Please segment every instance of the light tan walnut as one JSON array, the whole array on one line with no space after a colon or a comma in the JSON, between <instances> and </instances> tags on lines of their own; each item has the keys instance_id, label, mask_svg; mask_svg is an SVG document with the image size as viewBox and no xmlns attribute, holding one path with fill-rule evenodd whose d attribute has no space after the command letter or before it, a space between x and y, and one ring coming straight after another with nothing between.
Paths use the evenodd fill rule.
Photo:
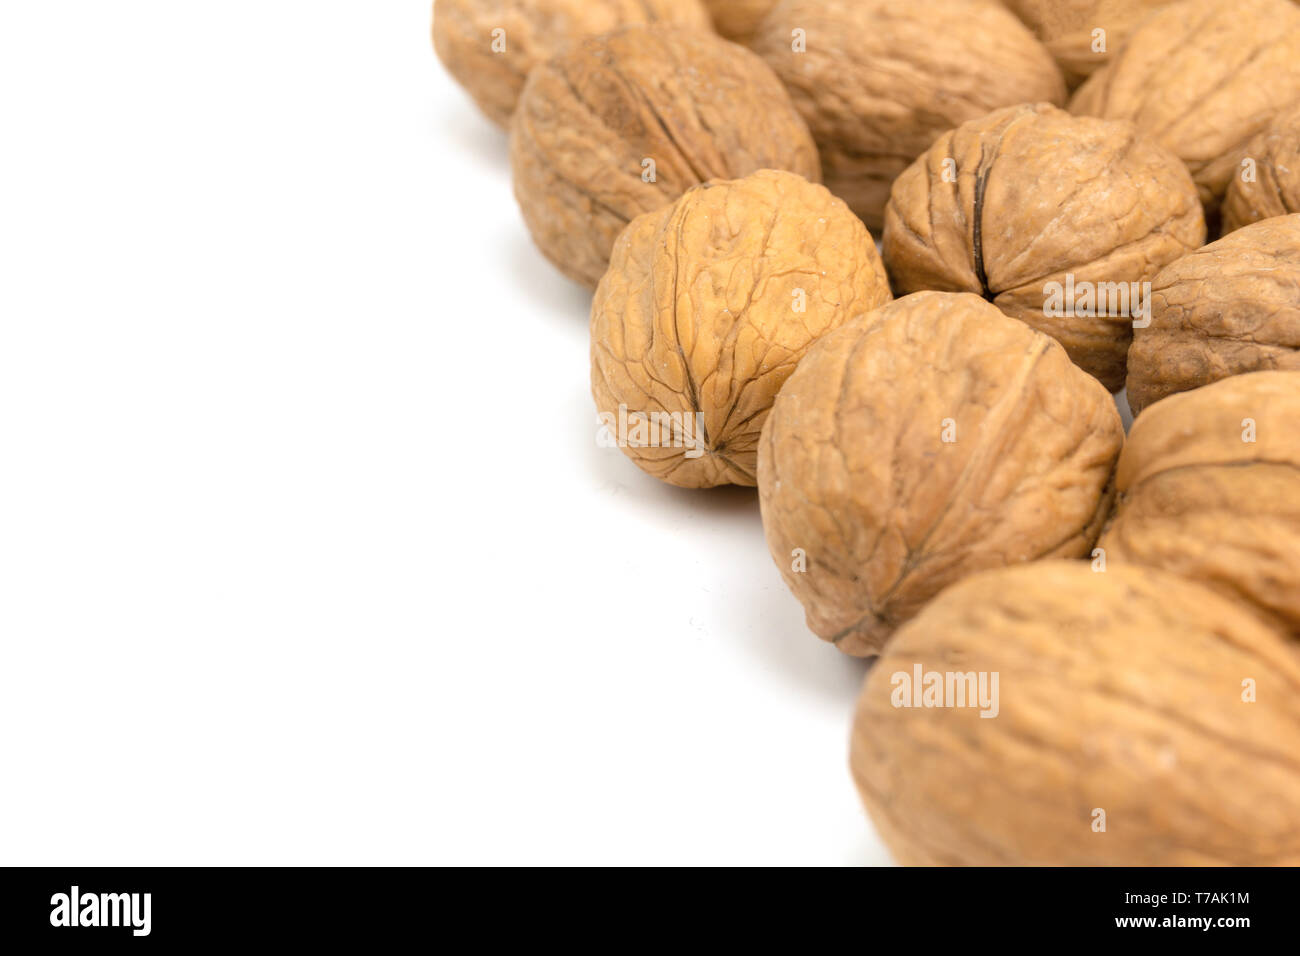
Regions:
<instances>
[{"instance_id":1,"label":"light tan walnut","mask_svg":"<svg viewBox=\"0 0 1300 956\"><path fill-rule=\"evenodd\" d=\"M432 32L435 49L446 69L495 123L507 127L531 68L557 54L573 41L634 24L672 23L701 30L711 30L709 15L698 0L435 0Z\"/></svg>"},{"instance_id":2,"label":"light tan walnut","mask_svg":"<svg viewBox=\"0 0 1300 956\"><path fill-rule=\"evenodd\" d=\"M1117 469L1118 509L1101 542L1108 561L1131 562L1163 568L1200 582L1240 602L1255 606L1269 624L1300 636L1300 371L1267 371L1240 375L1156 402L1137 418Z\"/></svg>"},{"instance_id":3,"label":"light tan walnut","mask_svg":"<svg viewBox=\"0 0 1300 956\"><path fill-rule=\"evenodd\" d=\"M900 631L871 671L858 704L850 746L853 777L877 830L898 861L906 865L1123 866L1300 865L1300 662L1293 642L1263 625L1249 612L1199 585L1158 570L1122 565L1097 574L1085 562L1044 562L974 576L946 591Z\"/></svg>"},{"instance_id":4,"label":"light tan walnut","mask_svg":"<svg viewBox=\"0 0 1300 956\"><path fill-rule=\"evenodd\" d=\"M710 33L663 27L631 27L582 42L532 72L512 124L511 155L515 194L537 247L565 274L594 288L606 269L615 238L634 217L664 207L696 183L744 176L761 169L785 169L815 180L821 178L816 150L806 126L776 76L753 52Z\"/></svg>"},{"instance_id":5,"label":"light tan walnut","mask_svg":"<svg viewBox=\"0 0 1300 956\"><path fill-rule=\"evenodd\" d=\"M774 398L810 345L823 334L891 299L885 272L869 232L845 205L823 188L788 172L762 171L737 181L709 183L689 190L674 206L636 218L617 241L610 268L597 289L591 316L592 389L598 412L627 455L647 472L673 484L690 487L755 483L757 442Z\"/></svg>"},{"instance_id":6,"label":"light tan walnut","mask_svg":"<svg viewBox=\"0 0 1300 956\"><path fill-rule=\"evenodd\" d=\"M924 292L902 298L822 338L783 387L764 428L758 461L760 498L768 547L788 586L804 605L809 629L847 653L860 656L877 653L891 634L942 589L972 572L1045 558L1088 554L1110 509L1112 472L1123 441L1123 427L1111 397L1097 381L1073 365L1060 345L974 295Z\"/></svg>"},{"instance_id":7,"label":"light tan walnut","mask_svg":"<svg viewBox=\"0 0 1300 956\"><path fill-rule=\"evenodd\" d=\"M900 294L921 290L962 291L983 295L1005 313L1059 340L1075 362L1115 392L1123 386L1134 321L1144 321L1148 283L1160 268L1203 244L1206 229L1195 186L1182 163L1171 153L1137 132L1131 123L1073 116L1047 104L1007 107L946 133L895 181L887 208L883 242L886 265Z\"/></svg>"},{"instance_id":8,"label":"light tan walnut","mask_svg":"<svg viewBox=\"0 0 1300 956\"><path fill-rule=\"evenodd\" d=\"M824 182L874 230L880 228L891 182L943 132L995 108L1023 102L1065 103L1065 84L1050 54L1009 10L988 0L929 0L923 3L899 3L892 0L782 0L763 22L751 45L777 71L812 130L821 154Z\"/></svg>"},{"instance_id":9,"label":"light tan walnut","mask_svg":"<svg viewBox=\"0 0 1300 956\"><path fill-rule=\"evenodd\" d=\"M1267 128L1277 113L1300 99L1300 10L1288 0L1184 0L1157 10L1137 28L1107 66L1093 74L1076 92L1069 109L1077 114L1129 120L1178 155L1190 168L1208 213L1215 216L1241 156L1253 136Z\"/></svg>"},{"instance_id":10,"label":"light tan walnut","mask_svg":"<svg viewBox=\"0 0 1300 956\"><path fill-rule=\"evenodd\" d=\"M1266 219L1236 231L1168 265L1152 280L1151 325L1137 328L1128 360L1128 400L1135 414L1165 396L1253 370L1300 370L1300 214Z\"/></svg>"}]
</instances>

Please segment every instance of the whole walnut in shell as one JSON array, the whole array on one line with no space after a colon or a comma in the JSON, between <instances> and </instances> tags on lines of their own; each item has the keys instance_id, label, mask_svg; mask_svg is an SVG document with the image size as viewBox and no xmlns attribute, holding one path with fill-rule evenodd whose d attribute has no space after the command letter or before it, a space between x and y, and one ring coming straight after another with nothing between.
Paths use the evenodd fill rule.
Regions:
<instances>
[{"instance_id":1,"label":"whole walnut in shell","mask_svg":"<svg viewBox=\"0 0 1300 956\"><path fill-rule=\"evenodd\" d=\"M1070 104L1071 112L1114 119L1130 119L1180 157L1189 166L1208 212L1216 213L1248 140L1268 126L1276 113L1300 99L1300 10L1288 0L1185 0L1162 8L1143 21L1109 63L1081 86Z\"/></svg>"},{"instance_id":2,"label":"whole walnut in shell","mask_svg":"<svg viewBox=\"0 0 1300 956\"><path fill-rule=\"evenodd\" d=\"M714 179L732 179L763 169L785 169L819 180L819 163L811 136L776 76L755 54L714 34L663 27L631 27L582 42L532 72L512 124L511 155L515 193L528 226L540 250L569 277L594 287L606 270L614 240L631 219L669 204L692 185Z\"/></svg>"},{"instance_id":3,"label":"whole walnut in shell","mask_svg":"<svg viewBox=\"0 0 1300 956\"><path fill-rule=\"evenodd\" d=\"M1120 418L1105 388L1072 364L1060 345L974 295L925 292L902 298L822 338L782 388L763 431L758 464L760 500L768 547L788 586L804 605L809 629L847 653L862 656L877 652L891 633L944 587L975 571L1048 557L1077 557L1089 552L1111 507L1111 475L1124 438Z\"/></svg>"},{"instance_id":4,"label":"whole walnut in shell","mask_svg":"<svg viewBox=\"0 0 1300 956\"><path fill-rule=\"evenodd\" d=\"M854 721L850 762L857 788L885 844L906 865L1297 865L1300 855L1300 659L1292 642L1266 627L1246 610L1192 582L1156 570L1120 565L1095 574L1085 562L1045 562L975 575L943 593L895 636L867 678Z\"/></svg>"},{"instance_id":5,"label":"whole walnut in shell","mask_svg":"<svg viewBox=\"0 0 1300 956\"><path fill-rule=\"evenodd\" d=\"M635 219L617 241L610 268L597 289L591 316L592 389L598 411L624 450L642 469L672 484L691 487L755 483L757 443L773 399L811 343L825 333L891 299L885 272L869 232L844 204L825 189L794 174L768 170L735 181L709 183L689 190L675 205Z\"/></svg>"},{"instance_id":6,"label":"whole walnut in shell","mask_svg":"<svg viewBox=\"0 0 1300 956\"><path fill-rule=\"evenodd\" d=\"M1047 51L1009 10L987 0L930 0L924 3L898 3L891 0L782 0L763 21L751 45L778 72L818 141L825 184L874 229L879 229L891 182L944 131L1003 105L1042 101L1064 104L1066 94L1062 76Z\"/></svg>"},{"instance_id":7,"label":"whole walnut in shell","mask_svg":"<svg viewBox=\"0 0 1300 956\"><path fill-rule=\"evenodd\" d=\"M1118 508L1100 544L1110 562L1134 562L1173 571L1258 608L1270 625L1300 635L1300 371L1264 371L1237 376L1157 402L1137 417L1117 469Z\"/></svg>"},{"instance_id":8,"label":"whole walnut in shell","mask_svg":"<svg viewBox=\"0 0 1300 956\"><path fill-rule=\"evenodd\" d=\"M1249 163L1238 168L1227 190L1223 206L1223 230L1227 233L1263 219L1300 212L1300 108L1292 107L1279 114L1268 129L1256 137L1246 149L1242 163Z\"/></svg>"},{"instance_id":9,"label":"whole walnut in shell","mask_svg":"<svg viewBox=\"0 0 1300 956\"><path fill-rule=\"evenodd\" d=\"M698 0L435 0L432 34L435 50L448 71L471 96L486 115L501 126L508 125L529 72L535 65L546 61L576 39L608 32L624 25L666 22L702 30L711 29L709 16Z\"/></svg>"},{"instance_id":10,"label":"whole walnut in shell","mask_svg":"<svg viewBox=\"0 0 1300 956\"><path fill-rule=\"evenodd\" d=\"M1076 85L1108 62L1112 54L1121 47L1138 24L1153 11L1177 0L1008 0L1008 4L1031 28L1055 58L1071 85Z\"/></svg>"},{"instance_id":11,"label":"whole walnut in shell","mask_svg":"<svg viewBox=\"0 0 1300 956\"><path fill-rule=\"evenodd\" d=\"M1300 213L1263 220L1241 229L1170 264L1152 282L1150 326L1137 328L1128 361L1128 400L1135 413L1167 395L1192 389L1243 372L1271 369L1300 369Z\"/></svg>"},{"instance_id":12,"label":"whole walnut in shell","mask_svg":"<svg viewBox=\"0 0 1300 956\"><path fill-rule=\"evenodd\" d=\"M737 42L746 42L751 39L762 21L775 5L778 0L704 0L718 32L722 35Z\"/></svg>"},{"instance_id":13,"label":"whole walnut in shell","mask_svg":"<svg viewBox=\"0 0 1300 956\"><path fill-rule=\"evenodd\" d=\"M1147 298L1144 286L1161 267L1204 243L1205 224L1194 184L1180 160L1126 123L1073 116L1047 104L1007 107L947 132L894 182L886 212L883 242L886 265L900 294L926 289L979 293L1001 310L1058 340L1077 364L1115 392L1123 386L1134 320L1142 320Z\"/></svg>"}]
</instances>

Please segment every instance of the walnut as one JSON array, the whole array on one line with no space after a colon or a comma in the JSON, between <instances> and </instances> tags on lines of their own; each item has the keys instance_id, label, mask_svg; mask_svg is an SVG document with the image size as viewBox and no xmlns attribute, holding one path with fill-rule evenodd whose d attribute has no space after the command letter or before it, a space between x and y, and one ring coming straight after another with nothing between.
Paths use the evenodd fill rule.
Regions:
<instances>
[{"instance_id":1,"label":"walnut","mask_svg":"<svg viewBox=\"0 0 1300 956\"><path fill-rule=\"evenodd\" d=\"M1118 50L1141 21L1157 8L1168 5L1177 0L1008 0L1008 4L1031 28L1055 58L1071 86L1075 86L1108 62L1113 53Z\"/></svg>"},{"instance_id":2,"label":"walnut","mask_svg":"<svg viewBox=\"0 0 1300 956\"><path fill-rule=\"evenodd\" d=\"M624 25L668 22L703 30L711 30L709 17L699 0L436 0L432 32L435 49L446 69L495 123L507 127L530 70L550 58L576 39L604 33Z\"/></svg>"},{"instance_id":3,"label":"walnut","mask_svg":"<svg viewBox=\"0 0 1300 956\"><path fill-rule=\"evenodd\" d=\"M714 25L720 34L737 42L749 42L763 19L775 5L778 0L704 0L705 4L712 16Z\"/></svg>"},{"instance_id":4,"label":"walnut","mask_svg":"<svg viewBox=\"0 0 1300 956\"><path fill-rule=\"evenodd\" d=\"M713 35L666 27L631 27L582 42L532 72L512 124L511 154L515 193L532 236L544 254L568 276L594 287L606 270L615 237L636 216L662 208L700 181L737 178L764 168L783 169L819 180L819 162L810 134L775 75L753 52Z\"/></svg>"},{"instance_id":5,"label":"walnut","mask_svg":"<svg viewBox=\"0 0 1300 956\"><path fill-rule=\"evenodd\" d=\"M1275 114L1300 98L1300 10L1288 0L1186 0L1161 8L1143 21L1109 63L1081 86L1069 106L1073 113L1131 120L1177 154L1190 168L1208 213L1215 214L1248 140L1268 126Z\"/></svg>"},{"instance_id":6,"label":"walnut","mask_svg":"<svg viewBox=\"0 0 1300 956\"><path fill-rule=\"evenodd\" d=\"M898 632L870 673L858 704L851 742L851 765L857 788L881 836L899 862L911 865L1298 865L1300 856L1300 662L1294 644L1213 591L1158 570L1119 565L1097 574L1085 562L1045 562L976 575L947 590Z\"/></svg>"},{"instance_id":7,"label":"walnut","mask_svg":"<svg viewBox=\"0 0 1300 956\"><path fill-rule=\"evenodd\" d=\"M1115 392L1123 386L1134 321L1142 321L1147 301L1145 285L1161 267L1203 244L1206 227L1195 187L1182 162L1155 142L1137 134L1133 124L1073 116L1047 104L1006 107L944 134L894 182L886 212L883 240L885 263L900 294L926 289L980 293L1008 315L1056 338L1077 364Z\"/></svg>"},{"instance_id":8,"label":"walnut","mask_svg":"<svg viewBox=\"0 0 1300 956\"><path fill-rule=\"evenodd\" d=\"M1262 219L1300 212L1300 107L1293 106L1281 112L1266 131L1257 135L1245 151L1241 166L1233 177L1227 190L1223 206L1223 225L1225 234Z\"/></svg>"},{"instance_id":9,"label":"walnut","mask_svg":"<svg viewBox=\"0 0 1300 956\"><path fill-rule=\"evenodd\" d=\"M845 205L822 187L791 173L767 170L730 182L715 182L692 188L673 206L636 218L617 240L610 268L597 289L591 317L592 390L599 413L626 453L645 471L670 483L688 487L755 484L756 445L774 397L811 343L823 334L891 299L885 272L869 232Z\"/></svg>"},{"instance_id":10,"label":"walnut","mask_svg":"<svg viewBox=\"0 0 1300 956\"><path fill-rule=\"evenodd\" d=\"M769 549L791 591L804 603L809 629L851 655L876 653L890 634L944 587L975 571L1048 557L1077 557L1089 552L1110 509L1112 472L1124 438L1121 420L1106 389L1071 363L1062 346L974 295L927 292L907 296L824 337L803 359L780 393L762 433L758 464L760 501Z\"/></svg>"},{"instance_id":11,"label":"walnut","mask_svg":"<svg viewBox=\"0 0 1300 956\"><path fill-rule=\"evenodd\" d=\"M763 22L751 44L781 76L817 139L825 182L874 230L880 228L891 182L944 131L998 107L1023 102L1049 101L1061 105L1066 100L1064 82L1050 55L1013 13L987 0L928 0L924 3L898 3L891 0L782 0Z\"/></svg>"},{"instance_id":12,"label":"walnut","mask_svg":"<svg viewBox=\"0 0 1300 956\"><path fill-rule=\"evenodd\" d=\"M1300 428L1300 371L1261 371L1238 376L1157 402L1137 418L1117 468L1118 509L1100 544L1108 560L1160 567L1201 582L1242 603L1255 606L1270 625L1300 635Z\"/></svg>"},{"instance_id":13,"label":"walnut","mask_svg":"<svg viewBox=\"0 0 1300 956\"><path fill-rule=\"evenodd\" d=\"M1300 369L1300 213L1263 220L1241 229L1178 260L1161 270L1152 283L1150 326L1137 328L1128 361L1128 400L1135 413L1167 395L1191 389L1243 372L1268 369Z\"/></svg>"}]
</instances>

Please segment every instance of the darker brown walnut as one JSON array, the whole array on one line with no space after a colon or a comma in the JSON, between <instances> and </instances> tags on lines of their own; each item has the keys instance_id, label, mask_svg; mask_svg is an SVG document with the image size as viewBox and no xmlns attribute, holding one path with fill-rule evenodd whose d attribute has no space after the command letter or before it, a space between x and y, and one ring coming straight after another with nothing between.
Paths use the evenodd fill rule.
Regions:
<instances>
[{"instance_id":1,"label":"darker brown walnut","mask_svg":"<svg viewBox=\"0 0 1300 956\"><path fill-rule=\"evenodd\" d=\"M1111 507L1111 474L1123 440L1122 424L1111 398L1096 381L1073 365L1060 345L973 295L924 292L897 301L824 337L811 349L781 390L762 433L758 459L760 499L768 547L787 584L805 607L809 629L847 653L863 657L878 652L895 628L910 618L942 589L972 572L1049 557L1077 557L1089 552Z\"/></svg>"},{"instance_id":2,"label":"darker brown walnut","mask_svg":"<svg viewBox=\"0 0 1300 956\"><path fill-rule=\"evenodd\" d=\"M1227 233L1267 218L1300 212L1300 107L1294 106L1277 116L1269 129L1256 137L1247 148L1227 191L1223 209L1223 229Z\"/></svg>"},{"instance_id":3,"label":"darker brown walnut","mask_svg":"<svg viewBox=\"0 0 1300 956\"><path fill-rule=\"evenodd\" d=\"M1287 0L1184 0L1159 9L1141 23L1107 66L1093 74L1071 101L1070 112L1113 119L1128 119L1180 157L1190 169L1208 213L1215 216L1242 154L1252 137L1264 130L1279 111L1300 100L1300 8Z\"/></svg>"},{"instance_id":4,"label":"darker brown walnut","mask_svg":"<svg viewBox=\"0 0 1300 956\"><path fill-rule=\"evenodd\" d=\"M734 179L762 169L784 169L817 181L820 177L817 154L809 132L774 73L751 51L703 31L634 27L585 41L533 71L512 122L511 156L515 195L538 248L567 275L594 288L606 269L615 238L634 217L667 206L692 185L714 179Z\"/></svg>"},{"instance_id":5,"label":"darker brown walnut","mask_svg":"<svg viewBox=\"0 0 1300 956\"><path fill-rule=\"evenodd\" d=\"M943 593L895 636L869 675L856 711L850 763L859 792L884 842L902 865L1138 866L1300 865L1300 660L1291 641L1260 623L1249 611L1197 584L1160 570L1116 565L1096 574L1086 562L1046 562L973 576ZM985 695L991 707L971 706L964 689L982 676L989 691L997 674L997 696ZM919 671L930 688L930 705L903 696L904 682ZM1242 683L1248 679L1255 693L1247 703Z\"/></svg>"},{"instance_id":6,"label":"darker brown walnut","mask_svg":"<svg viewBox=\"0 0 1300 956\"><path fill-rule=\"evenodd\" d=\"M826 185L874 230L879 229L891 182L945 130L1002 106L1025 102L1065 103L1065 84L1049 53L1011 12L989 0L927 0L918 3L893 0L782 0L761 23L751 44L780 75L817 139Z\"/></svg>"},{"instance_id":7,"label":"darker brown walnut","mask_svg":"<svg viewBox=\"0 0 1300 956\"><path fill-rule=\"evenodd\" d=\"M1206 229L1195 186L1180 160L1126 123L1076 117L1046 104L1007 107L946 133L895 181L886 213L883 254L891 276L900 294L926 289L977 293L993 302L1001 311L1057 339L1077 364L1115 392L1123 386L1134 321L1143 321L1149 281L1161 267L1203 244Z\"/></svg>"},{"instance_id":8,"label":"darker brown walnut","mask_svg":"<svg viewBox=\"0 0 1300 956\"><path fill-rule=\"evenodd\" d=\"M1128 400L1135 413L1164 397L1245 372L1274 369L1300 370L1300 213L1258 221L1182 258L1163 269L1153 281L1150 327L1137 328L1128 363Z\"/></svg>"}]
</instances>

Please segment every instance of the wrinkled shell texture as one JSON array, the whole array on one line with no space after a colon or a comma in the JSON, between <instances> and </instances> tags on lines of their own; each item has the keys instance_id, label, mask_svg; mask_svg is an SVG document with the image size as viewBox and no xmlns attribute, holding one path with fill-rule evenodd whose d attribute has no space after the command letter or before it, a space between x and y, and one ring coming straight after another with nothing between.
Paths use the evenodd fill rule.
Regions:
<instances>
[{"instance_id":1,"label":"wrinkled shell texture","mask_svg":"<svg viewBox=\"0 0 1300 956\"><path fill-rule=\"evenodd\" d=\"M825 189L789 172L763 171L743 179L692 188L672 207L636 219L617 241L610 269L597 289L591 320L592 388L598 412L616 415L620 403L632 412L701 414L705 454L692 460L676 447L623 447L642 469L670 483L691 487L756 483L756 447L773 399L811 343L854 316L868 312L892 298L883 266L869 232L844 204ZM801 289L803 312L794 310Z\"/></svg>"},{"instance_id":2,"label":"wrinkled shell texture","mask_svg":"<svg viewBox=\"0 0 1300 956\"><path fill-rule=\"evenodd\" d=\"M704 30L710 29L710 20L699 0L435 0L433 38L437 54L449 72L493 121L507 127L531 68L546 61L576 39L604 33L625 25L667 22ZM493 51L493 30L504 30L505 51Z\"/></svg>"},{"instance_id":3,"label":"wrinkled shell texture","mask_svg":"<svg viewBox=\"0 0 1300 956\"><path fill-rule=\"evenodd\" d=\"M1127 351L1133 335L1133 315L1046 315L1047 282L1066 284L1068 272L1076 285L1150 281L1161 268L1204 243L1205 223L1194 184L1180 160L1126 123L1076 117L1046 104L1005 108L946 133L893 184L882 241L886 263L899 294L926 289L978 293L993 302L1000 310L1057 339L1077 364L1117 392L1125 383Z\"/></svg>"},{"instance_id":4,"label":"wrinkled shell texture","mask_svg":"<svg viewBox=\"0 0 1300 956\"><path fill-rule=\"evenodd\" d=\"M1227 233L1264 219L1300 212L1300 108L1293 107L1280 114L1266 132L1256 137L1245 151L1245 157L1254 160L1253 175L1247 180L1239 164L1228 188L1223 207L1223 230Z\"/></svg>"},{"instance_id":5,"label":"wrinkled shell texture","mask_svg":"<svg viewBox=\"0 0 1300 956\"><path fill-rule=\"evenodd\" d=\"M705 0L705 4L712 16L715 27L720 34L738 42L746 42L751 39L761 22L776 4L777 0Z\"/></svg>"},{"instance_id":6,"label":"wrinkled shell texture","mask_svg":"<svg viewBox=\"0 0 1300 956\"><path fill-rule=\"evenodd\" d=\"M1008 4L1035 32L1055 58L1071 85L1075 85L1107 63L1111 55L1122 46L1138 24L1155 10L1178 0L1009 0ZM1097 29L1105 30L1104 50L1094 50L1095 39L1093 33Z\"/></svg>"},{"instance_id":7,"label":"wrinkled shell texture","mask_svg":"<svg viewBox=\"0 0 1300 956\"><path fill-rule=\"evenodd\" d=\"M1152 282L1151 325L1136 329L1128 364L1128 399L1135 414L1169 394L1190 390L1250 370L1300 370L1300 213L1261 221L1237 231L1186 256L1162 270Z\"/></svg>"},{"instance_id":8,"label":"wrinkled shell texture","mask_svg":"<svg viewBox=\"0 0 1300 956\"><path fill-rule=\"evenodd\" d=\"M1158 402L1137 418L1117 471L1119 507L1101 542L1109 561L1133 562L1163 568L1208 585L1239 602L1255 605L1270 624L1296 635L1300 630L1300 371L1248 373ZM1255 442L1243 441L1243 421L1253 421Z\"/></svg>"},{"instance_id":9,"label":"wrinkled shell texture","mask_svg":"<svg viewBox=\"0 0 1300 956\"><path fill-rule=\"evenodd\" d=\"M594 288L606 269L615 238L634 217L667 206L692 185L714 179L734 179L762 169L782 169L820 180L819 162L811 136L776 76L754 53L708 32L635 27L587 40L532 72L512 125L511 154L515 193L538 248L565 274ZM647 182L646 159L654 162L654 181Z\"/></svg>"},{"instance_id":10,"label":"wrinkled shell texture","mask_svg":"<svg viewBox=\"0 0 1300 956\"><path fill-rule=\"evenodd\" d=\"M1060 345L973 295L926 292L903 298L826 336L806 356L779 395L763 432L759 455L760 502L769 549L787 584L804 605L809 628L847 653L860 656L876 653L890 634L943 588L975 571L1044 558L1081 556L1090 550L1111 507L1111 477L1123 440L1122 424L1111 398L1097 382L1073 365ZM806 552L806 572L793 570L793 550Z\"/></svg>"},{"instance_id":11,"label":"wrinkled shell texture","mask_svg":"<svg viewBox=\"0 0 1300 956\"><path fill-rule=\"evenodd\" d=\"M897 3L890 0L783 0L764 21L752 44L782 78L817 139L826 186L847 202L872 230L880 227L891 182L944 131L996 108L1017 103L1045 101L1061 105L1065 100L1064 80L1049 53L1010 11L987 0L930 0L924 3ZM806 30L806 52L792 51L792 30Z\"/></svg>"},{"instance_id":12,"label":"wrinkled shell texture","mask_svg":"<svg viewBox=\"0 0 1300 956\"><path fill-rule=\"evenodd\" d=\"M1185 0L1158 10L1143 22L1106 67L1098 71L1077 91L1069 109L1078 114L1130 120L1179 156L1189 166L1207 210L1216 213L1242 153L1253 136L1267 128L1276 113L1300 99L1300 10L1288 0Z\"/></svg>"},{"instance_id":13,"label":"wrinkled shell texture","mask_svg":"<svg viewBox=\"0 0 1300 956\"><path fill-rule=\"evenodd\" d=\"M974 576L944 593L899 633L869 675L858 705L850 747L854 779L880 834L899 862L912 865L1255 865L1300 863L1300 668L1293 645L1242 609L1200 586L1156 570L1119 566L1095 574L1086 562L1047 562ZM894 707L892 674L928 672L997 672L999 711L993 720L971 707ZM1242 702L1242 680L1256 681L1257 702ZM1093 832L1095 809L1104 810L1106 830Z\"/></svg>"}]
</instances>

